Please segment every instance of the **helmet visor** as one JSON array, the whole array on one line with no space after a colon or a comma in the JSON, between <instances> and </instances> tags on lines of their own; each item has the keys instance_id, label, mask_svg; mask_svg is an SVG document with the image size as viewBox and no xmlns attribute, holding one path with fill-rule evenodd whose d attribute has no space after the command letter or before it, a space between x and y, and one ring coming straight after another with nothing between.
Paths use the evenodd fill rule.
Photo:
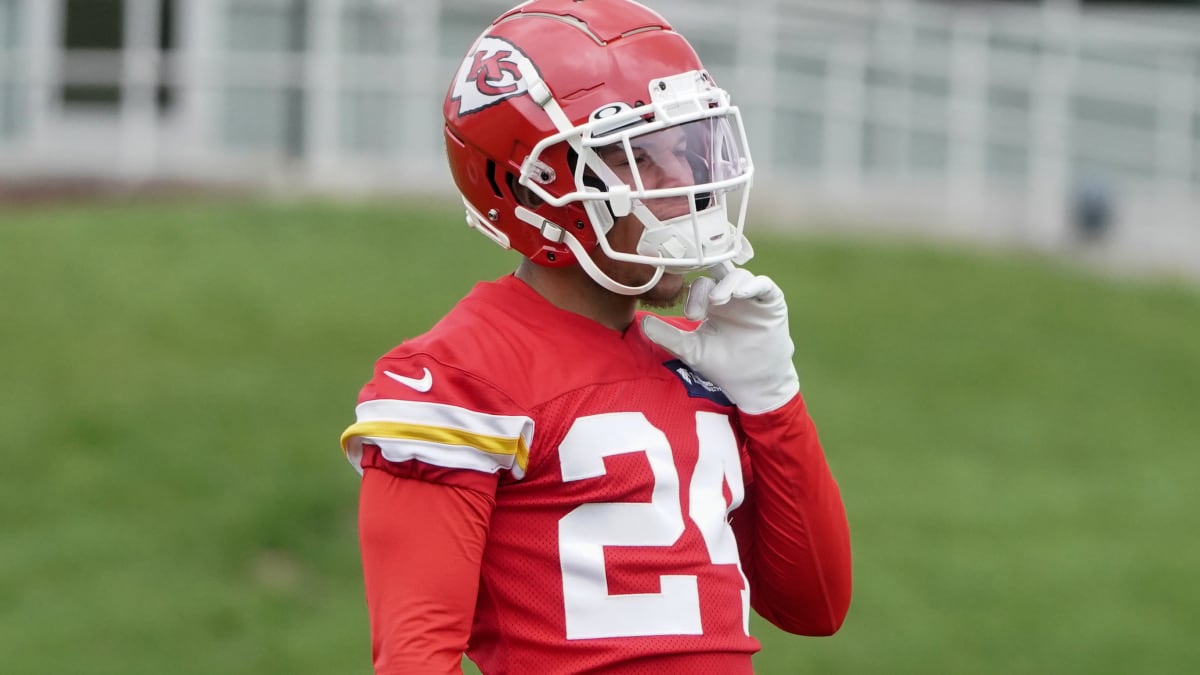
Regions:
<instances>
[{"instance_id":1,"label":"helmet visor","mask_svg":"<svg viewBox=\"0 0 1200 675\"><path fill-rule=\"evenodd\" d=\"M726 195L742 186L749 165L741 140L727 116L719 115L671 126L636 124L605 134L593 135L588 142L597 158L609 171L598 171L610 188L625 185L631 189L633 198L639 200L657 218L663 221L724 204Z\"/></svg>"}]
</instances>

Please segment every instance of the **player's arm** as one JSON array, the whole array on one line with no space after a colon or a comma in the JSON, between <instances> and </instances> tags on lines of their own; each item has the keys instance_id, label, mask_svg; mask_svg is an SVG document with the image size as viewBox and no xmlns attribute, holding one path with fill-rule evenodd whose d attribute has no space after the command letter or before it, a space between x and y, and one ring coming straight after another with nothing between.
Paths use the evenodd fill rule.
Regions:
<instances>
[{"instance_id":1,"label":"player's arm","mask_svg":"<svg viewBox=\"0 0 1200 675\"><path fill-rule=\"evenodd\" d=\"M852 587L850 538L843 501L802 398L798 393L786 406L770 413L740 416L751 459L753 477L742 506L732 514L731 522L737 539L744 569L750 582L752 607L762 616L781 629L796 634L815 636L831 635L841 627L849 607Z\"/></svg>"},{"instance_id":2,"label":"player's arm","mask_svg":"<svg viewBox=\"0 0 1200 675\"><path fill-rule=\"evenodd\" d=\"M440 675L461 673L461 658L467 646L477 594L481 560L494 501L490 495L468 488L399 476L379 466L374 457L365 456L359 515L360 542L371 635L373 662L377 675ZM367 453L379 451L368 447Z\"/></svg>"},{"instance_id":3,"label":"player's arm","mask_svg":"<svg viewBox=\"0 0 1200 675\"><path fill-rule=\"evenodd\" d=\"M342 442L347 458L362 474L359 517L360 542L376 672L381 675L399 673L431 674L460 673L473 619L485 542L501 475L515 481L523 478L533 433L533 420L500 391L468 372L445 365L425 354L384 358L377 366L376 376L364 387L356 413L357 421L343 433Z\"/></svg>"},{"instance_id":4,"label":"player's arm","mask_svg":"<svg viewBox=\"0 0 1200 675\"><path fill-rule=\"evenodd\" d=\"M693 330L685 330L652 316L643 319L644 334L717 384L737 407L747 443L753 477L744 504L732 517L757 611L782 629L801 634L826 635L838 630L848 609L851 577L848 527L842 502L799 390L798 378L792 360L794 349L788 327L788 314L782 291L771 279L728 266L712 270L721 280L701 276L693 282L685 307L686 318L702 322Z\"/></svg>"}]
</instances>

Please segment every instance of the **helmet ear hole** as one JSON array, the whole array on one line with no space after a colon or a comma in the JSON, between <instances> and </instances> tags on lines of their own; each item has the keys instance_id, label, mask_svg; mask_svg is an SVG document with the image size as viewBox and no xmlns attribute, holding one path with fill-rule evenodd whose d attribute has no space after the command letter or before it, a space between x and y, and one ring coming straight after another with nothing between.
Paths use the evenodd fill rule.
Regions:
<instances>
[{"instance_id":1,"label":"helmet ear hole","mask_svg":"<svg viewBox=\"0 0 1200 675\"><path fill-rule=\"evenodd\" d=\"M495 196L498 198L503 199L504 197L496 180L496 164L490 157L486 162L486 176Z\"/></svg>"},{"instance_id":2,"label":"helmet ear hole","mask_svg":"<svg viewBox=\"0 0 1200 675\"><path fill-rule=\"evenodd\" d=\"M529 188L519 183L515 175L510 172L506 176L506 181L509 188L518 204L532 210L537 208L544 204L544 200L539 197Z\"/></svg>"}]
</instances>

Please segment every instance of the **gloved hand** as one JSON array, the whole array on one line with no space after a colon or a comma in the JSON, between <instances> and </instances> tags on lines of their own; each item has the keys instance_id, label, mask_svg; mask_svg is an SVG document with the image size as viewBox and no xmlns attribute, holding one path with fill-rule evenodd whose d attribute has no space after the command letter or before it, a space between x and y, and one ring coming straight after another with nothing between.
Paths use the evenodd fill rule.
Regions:
<instances>
[{"instance_id":1,"label":"gloved hand","mask_svg":"<svg viewBox=\"0 0 1200 675\"><path fill-rule=\"evenodd\" d=\"M703 320L695 331L682 330L653 316L644 317L642 328L645 335L721 388L729 399L743 412L753 414L768 412L783 406L799 392L798 376L792 361L794 346L789 334L787 309L782 290L767 276L757 276L743 268L732 268L718 281L706 276L697 278L692 284L685 304L684 315L691 320Z\"/></svg>"}]
</instances>

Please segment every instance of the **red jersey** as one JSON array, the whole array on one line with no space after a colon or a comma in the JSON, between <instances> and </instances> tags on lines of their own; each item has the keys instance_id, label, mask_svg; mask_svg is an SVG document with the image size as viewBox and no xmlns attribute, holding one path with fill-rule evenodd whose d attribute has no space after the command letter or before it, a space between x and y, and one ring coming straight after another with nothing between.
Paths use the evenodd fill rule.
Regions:
<instances>
[{"instance_id":1,"label":"red jersey","mask_svg":"<svg viewBox=\"0 0 1200 675\"><path fill-rule=\"evenodd\" d=\"M783 593L785 605L796 604L795 592L773 586L802 585L803 603L819 596L822 607L771 609L770 599L754 607L783 627L796 616L819 614L840 625L849 588L848 538L841 503L801 400L750 424L714 385L644 337L636 320L623 334L550 304L517 278L479 285L427 334L404 343L379 360L373 379L362 389L356 422L342 436L348 458L361 471L379 469L404 479L435 483L477 497L479 530L462 530L461 539L484 538L477 553L466 541L461 552L430 551L446 558L444 570L466 558L478 575L474 607L430 609L471 615L467 655L486 673L631 672L748 674L758 642L747 633L753 578L763 567L769 594ZM797 454L801 461L765 489L755 484L756 443L778 433L803 440L764 452ZM763 529L758 506L738 530L743 539L775 538L770 547L738 540L730 521L750 488L754 504L781 500L783 536ZM378 668L399 628L385 626L387 609L371 607ZM832 525L788 524L789 514L812 521L812 499ZM371 577L367 581L368 605L386 602ZM425 513L384 514L401 526ZM363 536L364 559L372 555L370 537ZM387 509L387 502L364 502L363 508Z\"/></svg>"}]
</instances>

